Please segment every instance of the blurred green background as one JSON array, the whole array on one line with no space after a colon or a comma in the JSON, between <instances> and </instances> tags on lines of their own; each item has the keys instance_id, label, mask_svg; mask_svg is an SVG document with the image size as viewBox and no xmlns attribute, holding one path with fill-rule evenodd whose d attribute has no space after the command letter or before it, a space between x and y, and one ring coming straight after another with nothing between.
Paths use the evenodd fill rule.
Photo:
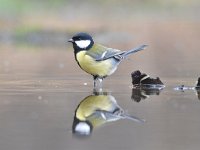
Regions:
<instances>
[{"instance_id":1,"label":"blurred green background","mask_svg":"<svg viewBox=\"0 0 200 150\"><path fill-rule=\"evenodd\" d=\"M27 51L38 51L51 50L55 52L60 49L66 55L66 50L72 51L72 46L66 42L71 36L77 32L82 31L91 33L96 41L108 46L125 50L140 44L149 44L148 50L142 53L142 57L134 57L135 64L148 71L156 74L175 75L177 71L190 74L190 72L197 73L196 67L200 64L197 63L200 53L198 47L200 36L200 5L199 0L139 0L86 0L82 1L74 0L36 0L32 1L26 0L0 0L0 48L2 57L7 58L3 63L5 65L9 55L15 55L16 50L23 51L23 55L15 60L18 62L23 58ZM67 56L60 54L61 59ZM141 59L143 62L144 66L141 65ZM70 59L75 59L71 55ZM169 63L174 65L168 65ZM57 53L54 56L59 54Z\"/></svg>"},{"instance_id":2,"label":"blurred green background","mask_svg":"<svg viewBox=\"0 0 200 150\"><path fill-rule=\"evenodd\" d=\"M115 150L119 149L178 150L190 150L199 149L200 134L198 134L200 121L198 115L200 109L196 90L188 90L184 92L174 91L173 88L180 85L194 86L200 74L200 52L199 48L200 36L200 0L75 0L0 0L0 123L0 146L1 150L67 150L104 149ZM92 77L80 69L75 60L72 45L66 41L79 31L90 32L96 41L109 47L127 50L142 44L150 45L144 50L131 56L120 64L117 71L112 75L104 80L103 92L114 95L120 106L132 115L143 118L148 121L144 124L138 124L124 121L110 124L104 128L94 131L94 135L89 138L82 140L73 136L71 129L75 110L80 101L92 93L93 81ZM134 70L138 70L149 75L154 78L159 77L167 87L161 92L155 92L160 96L154 95L154 88L151 94L149 99L143 99L140 103L136 103L131 100L132 91L131 74ZM147 98L147 92L142 90L139 94Z\"/></svg>"},{"instance_id":3,"label":"blurred green background","mask_svg":"<svg viewBox=\"0 0 200 150\"><path fill-rule=\"evenodd\" d=\"M61 44L63 39L62 38L68 34L72 35L74 32L83 31L90 32L94 34L98 34L98 32L111 32L120 31L124 33L122 36L126 36L126 34L135 33L136 35L138 31L143 32L146 30L153 30L154 25L158 27L159 23L163 23L163 28L166 26L174 26L175 28L190 23L199 22L200 18L200 4L198 0L167 0L163 1L157 0L105 0L86 0L82 1L74 0L36 0L32 1L26 0L14 0L10 1L6 0L0 0L0 23L1 41L11 42L5 40L10 40L16 42L27 42L30 44L39 45L57 44ZM149 24L153 27L149 28ZM102 41L104 42L108 40L107 39ZM50 39L51 43L48 43Z\"/></svg>"}]
</instances>

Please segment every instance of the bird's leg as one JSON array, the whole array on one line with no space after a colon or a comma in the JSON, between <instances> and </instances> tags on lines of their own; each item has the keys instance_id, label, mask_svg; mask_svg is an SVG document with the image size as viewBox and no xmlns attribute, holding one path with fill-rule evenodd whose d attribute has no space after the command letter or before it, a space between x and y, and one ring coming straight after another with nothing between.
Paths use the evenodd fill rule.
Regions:
<instances>
[{"instance_id":1,"label":"bird's leg","mask_svg":"<svg viewBox=\"0 0 200 150\"><path fill-rule=\"evenodd\" d=\"M94 76L94 91L101 92L102 90L102 85L103 87L102 83L103 79L98 77L99 76Z\"/></svg>"},{"instance_id":2,"label":"bird's leg","mask_svg":"<svg viewBox=\"0 0 200 150\"><path fill-rule=\"evenodd\" d=\"M94 88L97 88L98 86L98 76L93 76L94 80Z\"/></svg>"}]
</instances>

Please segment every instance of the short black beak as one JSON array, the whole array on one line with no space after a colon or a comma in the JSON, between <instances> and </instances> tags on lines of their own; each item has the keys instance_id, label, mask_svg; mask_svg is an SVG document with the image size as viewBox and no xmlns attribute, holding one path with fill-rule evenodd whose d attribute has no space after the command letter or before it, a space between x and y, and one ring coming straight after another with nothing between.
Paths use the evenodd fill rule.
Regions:
<instances>
[{"instance_id":1,"label":"short black beak","mask_svg":"<svg viewBox=\"0 0 200 150\"><path fill-rule=\"evenodd\" d=\"M75 41L72 39L70 39L67 41L73 43Z\"/></svg>"}]
</instances>

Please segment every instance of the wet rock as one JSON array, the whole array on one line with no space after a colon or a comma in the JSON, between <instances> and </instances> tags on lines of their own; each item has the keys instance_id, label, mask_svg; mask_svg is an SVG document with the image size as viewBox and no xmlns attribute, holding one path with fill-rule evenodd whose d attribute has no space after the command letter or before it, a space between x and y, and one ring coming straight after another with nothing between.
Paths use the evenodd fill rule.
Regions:
<instances>
[{"instance_id":1,"label":"wet rock","mask_svg":"<svg viewBox=\"0 0 200 150\"><path fill-rule=\"evenodd\" d=\"M199 100L200 100L200 77L199 77L195 88L196 90L197 95Z\"/></svg>"},{"instance_id":2,"label":"wet rock","mask_svg":"<svg viewBox=\"0 0 200 150\"><path fill-rule=\"evenodd\" d=\"M174 90L179 91L191 90L195 90L200 91L200 77L199 77L196 85L194 86L189 86L181 85L174 88Z\"/></svg>"},{"instance_id":3,"label":"wet rock","mask_svg":"<svg viewBox=\"0 0 200 150\"><path fill-rule=\"evenodd\" d=\"M160 79L159 77L155 78L155 79L150 77L150 76L144 73L142 73L138 70L133 72L132 73L131 75L132 79L132 83L134 87L141 87L152 88L156 88L161 89L159 88L164 88L164 84L163 83Z\"/></svg>"}]
</instances>

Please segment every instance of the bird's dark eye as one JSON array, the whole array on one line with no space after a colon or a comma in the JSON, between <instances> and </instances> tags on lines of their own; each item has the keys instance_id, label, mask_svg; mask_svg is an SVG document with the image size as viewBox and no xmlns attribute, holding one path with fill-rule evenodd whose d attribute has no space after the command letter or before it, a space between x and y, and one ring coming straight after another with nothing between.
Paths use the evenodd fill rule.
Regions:
<instances>
[{"instance_id":1,"label":"bird's dark eye","mask_svg":"<svg viewBox=\"0 0 200 150\"><path fill-rule=\"evenodd\" d=\"M75 37L75 41L76 40L78 41L82 39L79 37Z\"/></svg>"}]
</instances>

